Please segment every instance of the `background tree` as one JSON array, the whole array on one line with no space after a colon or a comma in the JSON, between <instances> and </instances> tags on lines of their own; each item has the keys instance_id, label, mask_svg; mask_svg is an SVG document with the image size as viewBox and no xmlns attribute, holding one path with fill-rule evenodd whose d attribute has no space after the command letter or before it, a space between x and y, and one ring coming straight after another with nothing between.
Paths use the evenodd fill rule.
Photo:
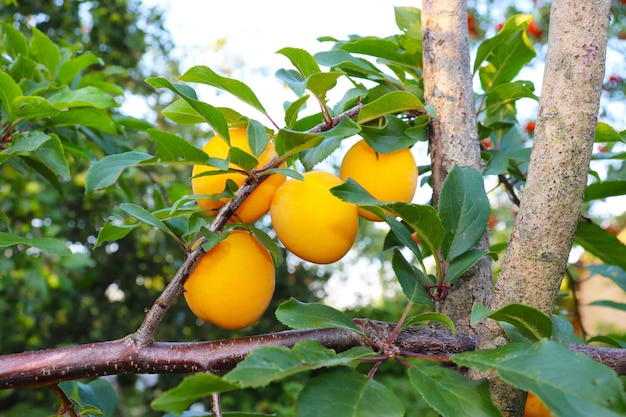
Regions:
<instances>
[{"instance_id":1,"label":"background tree","mask_svg":"<svg viewBox=\"0 0 626 417\"><path fill-rule=\"evenodd\" d=\"M217 394L238 387L261 387L295 373L294 391L280 390L287 398L298 397L297 415L315 412L306 404L335 404L338 384L375 395L384 403L384 415L401 415L403 408L395 394L375 381L391 382L382 371L401 372L381 362L398 357L399 363L410 366L407 398L421 398L444 416L473 409L486 415L497 415L483 382L474 382L427 362L414 362L413 355L449 361L447 354L475 348L477 339L464 332L480 318L489 317L516 325L506 328L508 337L517 342L549 337L554 341L511 345L503 348L512 359L485 351L451 357L455 363L481 370L489 367L517 388L534 391L560 415L572 415L585 409L612 415L624 411L624 395L612 370L575 356L558 344L580 343L569 348L588 352L623 373L623 351L583 346L564 322L528 308L493 304L499 311L491 312L474 305L470 319L467 301L458 304L466 313L449 312L461 336L453 340L447 333L415 328L392 337L400 328L366 320L353 322L334 310L290 301L278 308L278 319L291 328L331 327L214 344L154 344L154 331L164 316L176 326L159 326L159 339L206 339L206 329L185 325L192 318L182 303L173 304L195 262L203 255L203 248L190 249L199 234L211 241L225 225L231 212L259 182L260 176L251 176L218 217L209 219L193 205L186 181L167 177L183 159L187 164L211 162L179 136L152 129L144 123L114 115L115 102L106 94L118 91L113 84L102 84L108 73L90 67L98 62L89 54L78 55L71 45L56 45L36 29L27 37L5 24L1 105L3 112L3 177L23 186L6 190L21 199L3 199L5 270L17 271L1 285L7 312L41 306L46 310L65 300L73 313L77 294L67 270L84 278L90 260L83 249L94 245L106 251L95 265L111 265L104 278L109 301L126 296L115 321L95 309L95 283L85 282L82 305L89 306L112 336L91 332L84 342L119 338L119 321L139 330L123 340L71 347L63 376L49 371L50 351L1 357L3 387L25 386L108 373L169 372L191 365L198 369L226 371L252 349L266 344L223 379L203 374L192 377L153 404L159 410L184 411L193 400L210 397L217 409ZM281 51L295 66L278 74L300 97L287 107L284 128L272 127L279 155L299 160L310 170L338 148L342 140L359 133L384 152L426 140L426 125L433 123L432 155L437 162L454 159L447 135L436 138L438 123L445 125L459 115L435 104L438 93L428 81L440 69L437 44L446 27L454 28L459 46L464 44L465 4L448 11L436 11L428 3L422 17L416 9L396 9L401 34L384 40L370 37L334 40L330 51L315 55L289 48ZM484 190L478 167L459 169L449 163L431 183L440 196L438 212L427 206L378 203L351 181L335 190L336 195L382 214L380 207L402 219L403 223L386 218L391 231L384 239L393 263L405 297L419 306L386 308L367 317L388 316L389 320L443 305L450 286L472 286L468 276L460 277L485 254L472 247L483 237L489 211L481 202L470 215L456 208L471 209L470 200L455 200L471 191L474 204ZM533 55L530 17L515 15L504 24L498 34L480 44L473 69L480 79L478 136L471 117L466 118L460 144L475 152L483 138L484 175L496 175L515 203L520 184L525 184L529 150L519 139L516 100L535 97L530 83L513 79ZM219 76L205 66L188 70L176 85L161 77L149 79L150 85L180 97L162 112L179 125L205 123L225 137L225 126L246 120L240 114L199 102L188 83L201 82L229 92L258 109L262 105L246 85ZM88 223L102 226L97 237L89 234L81 240L69 240L63 233L65 216L48 215L51 201L61 205L57 193L66 192L68 172L85 172L86 198L77 201L104 205L108 210ZM576 240L606 263L601 271L619 271L624 246L599 227L581 224ZM98 380L90 385L64 385L55 393L67 403L67 394L88 410L91 403L110 415L115 402L107 385ZM169 277L174 277L139 327L140 316L128 321L126 311L150 302L130 299L128 283L110 281L110 275L120 276L116 253L139 289L152 288L154 300ZM313 277L312 270L292 264L277 281L299 300L312 300L310 293L298 294L292 284ZM68 297L47 297L51 303L23 303L20 287L32 288L38 284L44 290L67 286ZM596 392L588 387L573 389L565 375L572 360L577 360L577 376L602 377L607 382ZM303 339L314 339L339 351L362 344L381 350L374 357L370 350L351 350L339 357L308 342L288 351L266 345L291 345ZM327 103L326 93L339 77L348 77L355 87L337 103ZM305 370L355 363L356 358L366 362L360 366L372 378L339 367L316 377ZM561 364L564 370L536 376L522 360L527 357L536 363ZM321 105L322 113L300 116L306 88ZM53 185L55 194L42 193L39 187L18 195L17 190L39 185L31 176L40 175ZM82 329L62 311L51 324L63 323L77 331L71 342L81 343ZM621 141L619 133L603 124L595 141L615 143ZM619 184L599 182L594 196L620 195ZM157 264L153 253L164 253L166 268L152 277L143 271ZM262 365L266 354L273 369L279 363L310 364L303 368L287 366L276 375ZM451 320L431 312L404 323L434 320L452 327ZM441 248L435 270L424 266L424 258ZM271 308L265 322L269 331L278 330ZM455 387L447 397L433 397L451 383ZM254 231L276 256L282 251ZM370 405L356 400L346 415ZM37 357L46 361L41 368L25 369L26 363L37 364ZM102 403L91 401L90 390L109 400ZM460 225L469 217L481 220L476 227ZM208 338L237 336L212 330ZM620 338L614 335L601 340L620 346ZM38 212L21 202L42 202ZM286 413L290 411L264 402L264 407ZM114 205L116 217L101 221ZM603 58L602 53L589 55L587 63ZM34 79L42 81L36 90L28 89ZM84 243L71 245L75 253L68 253L66 241ZM256 394L269 396L276 384ZM252 136L262 142L264 136L258 129ZM421 245L416 247L410 232L415 232ZM397 382L387 386L398 392L402 387ZM432 100L433 108L425 107L421 100ZM453 225L463 238L454 240ZM512 50L518 52L513 59L504 59ZM33 343L22 346L29 350L40 347ZM477 291L487 303L488 293ZM242 398L229 392L224 398ZM21 314L25 322L34 315ZM86 218L79 211L76 222ZM145 264L136 262L145 254Z\"/></svg>"}]
</instances>

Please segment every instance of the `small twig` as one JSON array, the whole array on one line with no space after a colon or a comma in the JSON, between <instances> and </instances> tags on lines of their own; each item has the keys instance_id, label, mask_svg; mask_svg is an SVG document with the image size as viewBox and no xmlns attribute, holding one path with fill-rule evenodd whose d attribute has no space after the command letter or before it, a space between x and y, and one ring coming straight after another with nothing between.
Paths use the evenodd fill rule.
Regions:
<instances>
[{"instance_id":1,"label":"small twig","mask_svg":"<svg viewBox=\"0 0 626 417\"><path fill-rule=\"evenodd\" d=\"M516 193L514 188L510 181L502 174L498 175L499 182L504 185L505 189L511 200L515 205L519 207L521 202L519 198Z\"/></svg>"},{"instance_id":2,"label":"small twig","mask_svg":"<svg viewBox=\"0 0 626 417\"><path fill-rule=\"evenodd\" d=\"M214 417L223 417L222 411L221 409L220 394L218 393L214 393L212 394L211 395L211 415Z\"/></svg>"},{"instance_id":3,"label":"small twig","mask_svg":"<svg viewBox=\"0 0 626 417\"><path fill-rule=\"evenodd\" d=\"M58 416L62 416L67 413L71 417L80 417L80 415L75 412L74 407L74 403L70 400L62 389L56 384L47 386L52 390L56 397L60 400L61 404L58 411Z\"/></svg>"}]
</instances>

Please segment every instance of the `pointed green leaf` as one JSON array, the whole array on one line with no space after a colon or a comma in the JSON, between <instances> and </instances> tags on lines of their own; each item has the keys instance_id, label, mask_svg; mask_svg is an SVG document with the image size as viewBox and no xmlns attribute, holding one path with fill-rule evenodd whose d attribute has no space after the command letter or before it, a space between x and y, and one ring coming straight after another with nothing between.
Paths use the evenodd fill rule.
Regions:
<instances>
[{"instance_id":1,"label":"pointed green leaf","mask_svg":"<svg viewBox=\"0 0 626 417\"><path fill-rule=\"evenodd\" d=\"M322 142L323 138L320 134L316 133L301 132L288 129L280 129L277 136L275 144L277 153L282 157L287 157L318 145Z\"/></svg>"},{"instance_id":2,"label":"pointed green leaf","mask_svg":"<svg viewBox=\"0 0 626 417\"><path fill-rule=\"evenodd\" d=\"M192 404L203 398L208 397L212 394L230 391L239 388L238 385L226 381L222 378L213 374L207 373L199 373L185 378L179 385L165 392L150 404L155 410L171 412L180 414Z\"/></svg>"},{"instance_id":3,"label":"pointed green leaf","mask_svg":"<svg viewBox=\"0 0 626 417\"><path fill-rule=\"evenodd\" d=\"M110 95L95 87L89 86L75 90L63 89L47 99L57 109L61 110L76 107L94 107L100 109L112 108L118 106L117 102Z\"/></svg>"},{"instance_id":4,"label":"pointed green leaf","mask_svg":"<svg viewBox=\"0 0 626 417\"><path fill-rule=\"evenodd\" d=\"M589 201L608 198L609 197L617 196L626 195L626 181L618 180L614 180L612 181L604 181L590 184L586 188L584 197L585 201Z\"/></svg>"},{"instance_id":5,"label":"pointed green leaf","mask_svg":"<svg viewBox=\"0 0 626 417\"><path fill-rule=\"evenodd\" d=\"M52 134L48 140L35 150L35 154L39 160L40 160L57 176L63 178L70 178L70 169L60 139L56 134Z\"/></svg>"},{"instance_id":6,"label":"pointed green leaf","mask_svg":"<svg viewBox=\"0 0 626 417\"><path fill-rule=\"evenodd\" d=\"M451 262L472 248L486 231L490 210L490 205L484 187L483 177L477 170L470 168L460 168L455 165L446 178L441 190L439 205L439 211L442 223L446 230L446 235L442 245L442 250L446 261Z\"/></svg>"},{"instance_id":7,"label":"pointed green leaf","mask_svg":"<svg viewBox=\"0 0 626 417\"><path fill-rule=\"evenodd\" d=\"M207 103L198 100L190 87L179 85L176 86L166 79L162 77L154 77L146 79L146 82L154 88L166 88L177 94L189 104L198 114L202 116L212 129L229 143L228 125L224 116L221 111Z\"/></svg>"},{"instance_id":8,"label":"pointed green leaf","mask_svg":"<svg viewBox=\"0 0 626 417\"><path fill-rule=\"evenodd\" d=\"M229 159L232 164L239 167L247 172L251 172L255 168L258 166L258 160L253 156L244 151L239 148L235 147L231 147L229 151Z\"/></svg>"},{"instance_id":9,"label":"pointed green leaf","mask_svg":"<svg viewBox=\"0 0 626 417\"><path fill-rule=\"evenodd\" d=\"M61 59L61 53L59 48L55 43L51 41L49 37L35 27L31 27L32 35L30 46L30 56L37 60L49 69L52 74L54 74Z\"/></svg>"},{"instance_id":10,"label":"pointed green leaf","mask_svg":"<svg viewBox=\"0 0 626 417\"><path fill-rule=\"evenodd\" d=\"M85 107L87 108L73 108L67 111L62 112L50 119L50 125L55 126L84 126L100 130L113 135L117 133L117 127L115 122L108 113L100 109Z\"/></svg>"},{"instance_id":11,"label":"pointed green leaf","mask_svg":"<svg viewBox=\"0 0 626 417\"><path fill-rule=\"evenodd\" d=\"M0 104L2 108L8 113L10 121L15 121L12 112L12 103L15 98L23 95L22 91L18 84L14 81L12 77L4 71L0 70Z\"/></svg>"},{"instance_id":12,"label":"pointed green leaf","mask_svg":"<svg viewBox=\"0 0 626 417\"><path fill-rule=\"evenodd\" d=\"M248 123L247 130L247 134L248 142L254 156L258 158L266 148L269 141L269 138L264 126L259 122L255 120L251 119Z\"/></svg>"},{"instance_id":13,"label":"pointed green leaf","mask_svg":"<svg viewBox=\"0 0 626 417\"><path fill-rule=\"evenodd\" d=\"M121 240L123 238L140 225L139 223L130 225L116 225L108 221L99 231L96 244L93 246L96 248L105 242Z\"/></svg>"},{"instance_id":14,"label":"pointed green leaf","mask_svg":"<svg viewBox=\"0 0 626 417\"><path fill-rule=\"evenodd\" d=\"M608 231L603 229L594 223L586 221L579 221L575 237L575 242L589 252L607 264L617 265L621 268L626 270L626 247L615 235Z\"/></svg>"},{"instance_id":15,"label":"pointed green leaf","mask_svg":"<svg viewBox=\"0 0 626 417\"><path fill-rule=\"evenodd\" d=\"M349 368L338 368L311 379L301 392L295 410L295 417L320 417L324 416L341 417L402 417L404 413L404 408L401 402L389 388Z\"/></svg>"},{"instance_id":16,"label":"pointed green leaf","mask_svg":"<svg viewBox=\"0 0 626 417\"><path fill-rule=\"evenodd\" d=\"M253 234L257 241L266 249L267 249L271 256L275 267L279 267L283 263L284 259L281 249L279 248L274 239L273 239L264 231L258 228L248 225L248 227Z\"/></svg>"},{"instance_id":17,"label":"pointed green leaf","mask_svg":"<svg viewBox=\"0 0 626 417\"><path fill-rule=\"evenodd\" d=\"M85 190L88 195L100 189L105 188L114 184L125 169L137 165L143 161L150 159L152 155L139 152L125 152L127 153L109 155L93 163L87 172Z\"/></svg>"},{"instance_id":18,"label":"pointed green leaf","mask_svg":"<svg viewBox=\"0 0 626 417\"><path fill-rule=\"evenodd\" d=\"M206 164L210 162L209 158L206 153L197 148L182 138L173 134L156 129L148 129L148 133L150 137L156 144L156 154L153 158L140 162L143 164L152 164L157 163L162 164L176 162L176 163L199 164Z\"/></svg>"},{"instance_id":19,"label":"pointed green leaf","mask_svg":"<svg viewBox=\"0 0 626 417\"><path fill-rule=\"evenodd\" d=\"M140 206L132 203L122 203L119 207L124 211L134 217L138 220L143 223L157 228L171 235L175 235L171 230L166 224L151 213Z\"/></svg>"},{"instance_id":20,"label":"pointed green leaf","mask_svg":"<svg viewBox=\"0 0 626 417\"><path fill-rule=\"evenodd\" d=\"M402 218L414 231L420 242L428 247L432 254L440 246L445 236L445 230L435 209L431 206L400 202L388 204L380 206L394 215Z\"/></svg>"},{"instance_id":21,"label":"pointed green leaf","mask_svg":"<svg viewBox=\"0 0 626 417\"><path fill-rule=\"evenodd\" d=\"M6 49L6 53L13 58L16 59L21 55L28 57L29 53L28 44L25 36L19 31L10 23L6 22L1 24L2 32L4 36L4 45Z\"/></svg>"},{"instance_id":22,"label":"pointed green leaf","mask_svg":"<svg viewBox=\"0 0 626 417\"><path fill-rule=\"evenodd\" d=\"M21 96L16 98L15 98L11 104L11 112L14 123L24 120L37 120L58 115L60 111L52 105L49 101L42 97L36 96Z\"/></svg>"},{"instance_id":23,"label":"pointed green leaf","mask_svg":"<svg viewBox=\"0 0 626 417\"><path fill-rule=\"evenodd\" d=\"M402 291L412 303L432 305L432 299L426 289L426 284L423 272L411 265L397 248L394 248L392 259L392 268L401 286Z\"/></svg>"},{"instance_id":24,"label":"pointed green leaf","mask_svg":"<svg viewBox=\"0 0 626 417\"><path fill-rule=\"evenodd\" d=\"M331 193L342 200L351 203L359 205L367 205L372 206L379 205L384 203L378 200L353 179L349 177L347 177L343 184L334 187L330 189Z\"/></svg>"},{"instance_id":25,"label":"pointed green leaf","mask_svg":"<svg viewBox=\"0 0 626 417\"><path fill-rule=\"evenodd\" d=\"M438 366L416 366L409 369L409 380L425 402L439 414L450 417L460 415L476 417L499 417L501 414L491 399L489 383L486 379L473 380L452 370Z\"/></svg>"},{"instance_id":26,"label":"pointed green leaf","mask_svg":"<svg viewBox=\"0 0 626 417\"><path fill-rule=\"evenodd\" d=\"M319 67L313 56L303 49L288 47L280 50L277 52L287 57L304 78L307 78L314 74L322 72Z\"/></svg>"},{"instance_id":27,"label":"pointed green leaf","mask_svg":"<svg viewBox=\"0 0 626 417\"><path fill-rule=\"evenodd\" d=\"M306 79L298 71L292 70L283 69L279 69L276 73L276 78L282 81L293 90L295 94L299 97L303 96L306 90Z\"/></svg>"},{"instance_id":28,"label":"pointed green leaf","mask_svg":"<svg viewBox=\"0 0 626 417\"><path fill-rule=\"evenodd\" d=\"M51 138L51 136L46 134L41 131L27 131L15 136L13 145L0 152L0 165L9 158L16 155L29 155L41 146Z\"/></svg>"},{"instance_id":29,"label":"pointed green leaf","mask_svg":"<svg viewBox=\"0 0 626 417\"><path fill-rule=\"evenodd\" d=\"M59 68L58 77L58 81L62 84L70 84L81 71L93 65L103 65L104 61L94 54L90 52L85 52L78 56L63 62Z\"/></svg>"},{"instance_id":30,"label":"pointed green leaf","mask_svg":"<svg viewBox=\"0 0 626 417\"><path fill-rule=\"evenodd\" d=\"M0 247L4 248L16 245L25 245L33 247L52 255L66 256L71 255L71 251L67 246L66 242L58 239L44 237L42 238L31 238L19 236L8 232L0 232Z\"/></svg>"},{"instance_id":31,"label":"pointed green leaf","mask_svg":"<svg viewBox=\"0 0 626 417\"><path fill-rule=\"evenodd\" d=\"M475 323L487 317L491 318L498 321L502 321L513 325L526 335L536 340L552 336L552 319L538 310L532 307L520 304L509 304L495 311L490 310L476 301L473 306L472 310L471 323Z\"/></svg>"},{"instance_id":32,"label":"pointed green leaf","mask_svg":"<svg viewBox=\"0 0 626 417\"><path fill-rule=\"evenodd\" d=\"M221 89L230 93L259 111L263 114L268 114L255 94L246 84L241 81L219 75L209 68L205 66L194 66L185 72L180 78L181 81L202 83L208 85Z\"/></svg>"},{"instance_id":33,"label":"pointed green leaf","mask_svg":"<svg viewBox=\"0 0 626 417\"><path fill-rule=\"evenodd\" d=\"M622 139L619 133L611 126L606 123L602 122L598 122L596 126L595 139L595 143L618 142L622 142Z\"/></svg>"},{"instance_id":34,"label":"pointed green leaf","mask_svg":"<svg viewBox=\"0 0 626 417\"><path fill-rule=\"evenodd\" d=\"M445 277L446 283L450 284L455 280L460 277L480 260L483 256L487 255L488 252L477 249L470 249L470 250L461 255L452 262L447 268Z\"/></svg>"},{"instance_id":35,"label":"pointed green leaf","mask_svg":"<svg viewBox=\"0 0 626 417\"><path fill-rule=\"evenodd\" d=\"M292 129L296 121L297 121L300 110L305 106L306 102L309 98L309 95L304 95L289 105L285 112L285 117L284 117L286 128Z\"/></svg>"},{"instance_id":36,"label":"pointed green leaf","mask_svg":"<svg viewBox=\"0 0 626 417\"><path fill-rule=\"evenodd\" d=\"M292 348L268 346L255 349L241 362L231 371L224 376L225 381L238 384L243 387L258 387L265 386L272 382L280 380L296 374L322 368L327 368L337 366L351 366L356 365L356 360L364 357L373 356L372 349L360 347L338 354L333 350L325 348L317 341L307 340L296 344Z\"/></svg>"},{"instance_id":37,"label":"pointed green leaf","mask_svg":"<svg viewBox=\"0 0 626 417\"><path fill-rule=\"evenodd\" d=\"M405 224L388 215L385 219L391 230L386 237L383 246L383 250L400 245L405 246L413 252L417 259L422 260L423 256L419 247L416 241L412 236L413 230L411 229Z\"/></svg>"},{"instance_id":38,"label":"pointed green leaf","mask_svg":"<svg viewBox=\"0 0 626 417\"><path fill-rule=\"evenodd\" d=\"M410 128L408 124L397 117L393 116L385 116L383 126L362 126L362 130L361 135L370 147L379 153L390 153L402 150L412 146L416 143L416 136L408 136L405 132Z\"/></svg>"},{"instance_id":39,"label":"pointed green leaf","mask_svg":"<svg viewBox=\"0 0 626 417\"><path fill-rule=\"evenodd\" d=\"M356 332L362 335L362 332L354 323L350 318L341 312L327 305L316 303L304 303L294 299L293 298L281 304L276 311L276 316L280 322L294 329L327 328L340 328Z\"/></svg>"},{"instance_id":40,"label":"pointed green leaf","mask_svg":"<svg viewBox=\"0 0 626 417\"><path fill-rule=\"evenodd\" d=\"M626 399L622 385L614 370L595 361L582 353L572 351L561 345L547 340L543 340L534 344L511 344L492 350L482 350L453 355L452 360L459 365L475 368L484 372L494 370L506 382L525 391L531 391L544 402L556 417L585 417L592 416L615 417L626 415Z\"/></svg>"},{"instance_id":41,"label":"pointed green leaf","mask_svg":"<svg viewBox=\"0 0 626 417\"><path fill-rule=\"evenodd\" d=\"M326 93L336 85L337 79L345 73L336 71L330 72L322 72L313 74L308 77L306 85L307 89L320 98L325 97Z\"/></svg>"},{"instance_id":42,"label":"pointed green leaf","mask_svg":"<svg viewBox=\"0 0 626 417\"><path fill-rule=\"evenodd\" d=\"M425 110L423 103L413 94L405 91L393 91L382 96L371 102L364 105L361 109L358 118L358 123L363 124L367 122L389 114L393 114L413 110Z\"/></svg>"},{"instance_id":43,"label":"pointed green leaf","mask_svg":"<svg viewBox=\"0 0 626 417\"><path fill-rule=\"evenodd\" d=\"M164 116L177 123L182 124L196 124L204 122L205 120L188 102L183 99L178 99L160 111Z\"/></svg>"},{"instance_id":44,"label":"pointed green leaf","mask_svg":"<svg viewBox=\"0 0 626 417\"><path fill-rule=\"evenodd\" d=\"M427 321L429 322L434 321L444 324L450 331L453 337L456 337L456 330L455 326L453 322L449 317L444 314L436 312L424 312L411 317L406 320L403 324L403 329L416 323Z\"/></svg>"}]
</instances>

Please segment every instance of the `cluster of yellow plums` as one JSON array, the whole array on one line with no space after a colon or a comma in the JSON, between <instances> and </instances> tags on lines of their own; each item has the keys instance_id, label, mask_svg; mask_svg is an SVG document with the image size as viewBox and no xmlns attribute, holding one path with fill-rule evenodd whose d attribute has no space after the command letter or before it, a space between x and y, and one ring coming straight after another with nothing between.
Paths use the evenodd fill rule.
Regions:
<instances>
[{"instance_id":1,"label":"cluster of yellow plums","mask_svg":"<svg viewBox=\"0 0 626 417\"><path fill-rule=\"evenodd\" d=\"M236 221L250 224L269 212L276 236L289 251L307 261L320 264L332 263L342 258L352 246L356 238L359 216L372 221L382 221L376 215L335 197L329 190L350 177L380 201L411 201L416 191L418 172L414 157L408 148L391 153L377 153L362 139L348 150L342 161L339 176L325 171L313 170L303 174L304 180L288 179L280 174L272 174L255 189L235 213ZM187 280L184 294L189 307L198 318L226 329L240 329L257 321L269 305L274 289L275 272L269 252L247 231L236 230L206 253ZM193 167L191 185L194 194L214 195L222 193L229 179L241 187L247 176L243 173L225 173L197 176L204 172L218 170L208 165L197 165ZM229 128L230 146L220 136L213 136L202 150L211 157L226 159L232 146L251 154L245 127ZM216 199L200 199L197 204L209 214L216 214L229 198ZM271 141L258 159L260 168L277 156Z\"/></svg>"}]
</instances>

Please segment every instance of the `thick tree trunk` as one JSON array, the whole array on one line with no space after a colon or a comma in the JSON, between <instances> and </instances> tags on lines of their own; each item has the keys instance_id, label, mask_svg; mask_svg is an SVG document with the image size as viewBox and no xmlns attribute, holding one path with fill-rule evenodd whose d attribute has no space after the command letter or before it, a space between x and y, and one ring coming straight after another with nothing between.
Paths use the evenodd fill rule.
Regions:
<instances>
[{"instance_id":1,"label":"thick tree trunk","mask_svg":"<svg viewBox=\"0 0 626 417\"><path fill-rule=\"evenodd\" d=\"M481 170L481 158L478 138L471 69L470 65L467 4L466 0L424 0L422 9L424 93L426 103L434 106L438 116L431 121L430 132L430 148L432 163L433 204L437 207L442 183L455 164L461 167L471 167ZM455 283L455 289L442 305L442 312L446 314L453 320L460 331L479 333L478 329L471 327L469 321L471 307L474 301L489 305L491 297L492 278L489 259L485 258ZM480 249L489 250L486 233L477 245Z\"/></svg>"},{"instance_id":2,"label":"thick tree trunk","mask_svg":"<svg viewBox=\"0 0 626 417\"><path fill-rule=\"evenodd\" d=\"M564 274L581 210L595 134L605 62L609 16L609 0L555 0L552 4L547 59L533 147L526 182L522 192L520 208L510 238L508 248L496 286L491 308L496 309L511 303L520 303L532 306L551 316ZM499 384L495 395L505 416L521 416L523 401L514 400L523 396ZM478 343L481 348L492 348L505 341L501 328L490 321L488 334Z\"/></svg>"}]
</instances>

